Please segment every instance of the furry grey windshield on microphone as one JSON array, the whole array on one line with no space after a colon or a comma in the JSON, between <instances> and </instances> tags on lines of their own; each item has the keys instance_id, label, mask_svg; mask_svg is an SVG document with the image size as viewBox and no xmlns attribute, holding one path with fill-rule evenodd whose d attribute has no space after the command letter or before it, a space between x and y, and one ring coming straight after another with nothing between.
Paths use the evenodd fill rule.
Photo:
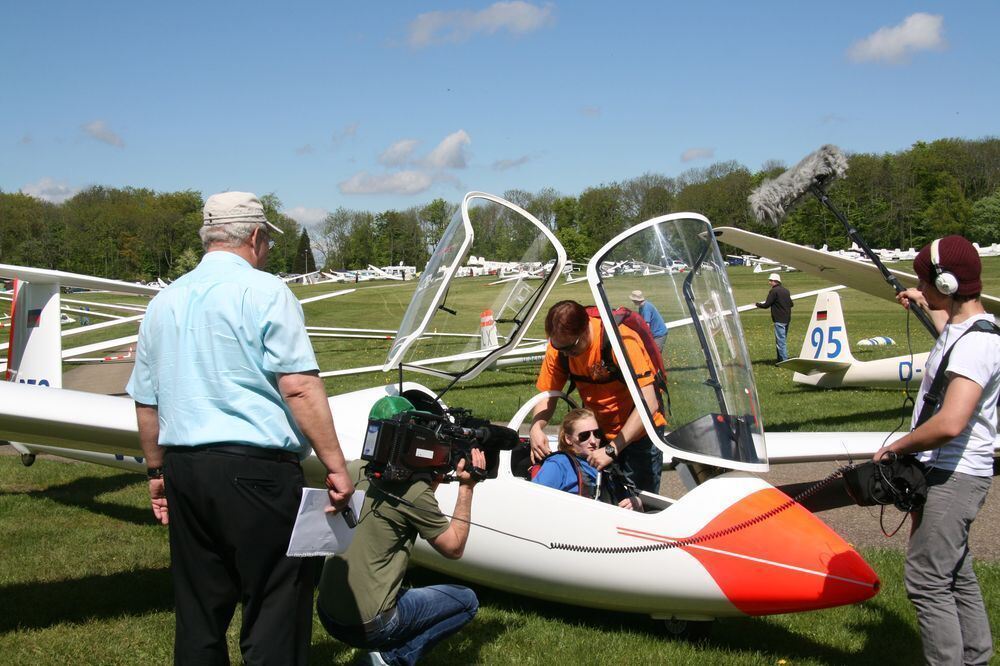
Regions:
<instances>
[{"instance_id":1,"label":"furry grey windshield on microphone","mask_svg":"<svg viewBox=\"0 0 1000 666\"><path fill-rule=\"evenodd\" d=\"M752 210L759 221L769 220L776 226L789 209L815 184L823 190L835 179L845 176L848 166L847 159L837 147L827 144L805 157L795 166L775 178L764 182L749 195L748 201Z\"/></svg>"}]
</instances>

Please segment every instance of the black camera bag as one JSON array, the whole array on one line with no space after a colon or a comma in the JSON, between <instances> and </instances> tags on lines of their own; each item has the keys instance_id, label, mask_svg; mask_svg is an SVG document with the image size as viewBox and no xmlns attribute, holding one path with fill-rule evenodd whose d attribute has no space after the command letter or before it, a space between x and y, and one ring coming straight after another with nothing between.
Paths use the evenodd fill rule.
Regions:
<instances>
[{"instance_id":1,"label":"black camera bag","mask_svg":"<svg viewBox=\"0 0 1000 666\"><path fill-rule=\"evenodd\" d=\"M927 494L926 472L924 466L912 455L897 456L888 453L880 462L871 461L847 468L843 475L847 491L858 506L887 505L895 505L900 511L909 512L921 508L926 500Z\"/></svg>"}]
</instances>

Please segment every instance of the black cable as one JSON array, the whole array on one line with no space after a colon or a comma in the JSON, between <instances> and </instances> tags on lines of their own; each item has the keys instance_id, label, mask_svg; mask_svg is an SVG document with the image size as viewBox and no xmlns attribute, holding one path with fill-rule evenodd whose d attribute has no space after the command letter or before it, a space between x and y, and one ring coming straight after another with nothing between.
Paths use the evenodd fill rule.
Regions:
<instances>
[{"instance_id":1,"label":"black cable","mask_svg":"<svg viewBox=\"0 0 1000 666\"><path fill-rule=\"evenodd\" d=\"M884 439L882 445L885 446L892 437L904 427L907 411L907 406L911 407L911 421L912 419L912 411L915 407L915 402L911 393L910 384L915 373L911 326L911 308L906 309L905 325L910 370L904 382L904 397L900 409L900 421L892 431ZM904 512L899 524L890 533L885 529L884 520L884 515L886 504L880 504L880 510L879 521L880 529L885 537L891 538L899 531L906 520L908 513ZM883 482L892 488L891 479L886 479L880 465L880 473L883 477Z\"/></svg>"},{"instance_id":2,"label":"black cable","mask_svg":"<svg viewBox=\"0 0 1000 666\"><path fill-rule=\"evenodd\" d=\"M911 393L910 385L915 373L910 316L914 314L913 307L917 305L911 301L910 307L906 308L905 326L910 370L904 382L904 397L900 409L900 421L896 426L885 438L882 443L883 448L890 439L904 427L908 406L911 407L910 414L912 423L912 412L915 408L915 401ZM885 529L884 520L885 504L880 504L880 513L879 520L880 528L884 536L891 538L900 530L910 512L904 511L900 523L890 533ZM901 493L886 475L885 466L877 465L883 484L887 487L898 497ZM923 325L928 326L929 317L916 315ZM924 473L925 480L927 475L933 467L929 467ZM897 289L897 293L901 293L901 287ZM887 277L887 282L894 283ZM921 309L920 314L925 314ZM886 269L882 268L884 274Z\"/></svg>"},{"instance_id":3,"label":"black cable","mask_svg":"<svg viewBox=\"0 0 1000 666\"><path fill-rule=\"evenodd\" d=\"M386 490L370 478L370 482L379 492L412 508L462 522L509 537L538 545L549 550L562 550L594 554L633 554L670 549L700 544L720 537L729 535L758 524L790 508L811 496L837 479L842 477L844 472L855 467L852 463L840 467L828 476L780 505L740 523L706 534L675 540L668 543L660 543L637 546L607 547L577 545L554 542L550 544L481 524L436 510L416 506L411 502Z\"/></svg>"},{"instance_id":4,"label":"black cable","mask_svg":"<svg viewBox=\"0 0 1000 666\"><path fill-rule=\"evenodd\" d=\"M906 324L907 348L909 360L910 371L904 383L904 397L900 409L900 420L896 427L889 433L883 441L882 445L885 446L889 439L903 428L905 424L906 410L908 404L915 410L915 403L913 397L910 392L910 385L915 371L913 362L914 358L910 324L910 319L911 311L907 309L905 320Z\"/></svg>"},{"instance_id":5,"label":"black cable","mask_svg":"<svg viewBox=\"0 0 1000 666\"><path fill-rule=\"evenodd\" d=\"M901 528L910 514L904 512L900 522L892 532L886 532L883 521L885 509L887 505L881 505L880 516L880 528L884 536L891 539Z\"/></svg>"}]
</instances>

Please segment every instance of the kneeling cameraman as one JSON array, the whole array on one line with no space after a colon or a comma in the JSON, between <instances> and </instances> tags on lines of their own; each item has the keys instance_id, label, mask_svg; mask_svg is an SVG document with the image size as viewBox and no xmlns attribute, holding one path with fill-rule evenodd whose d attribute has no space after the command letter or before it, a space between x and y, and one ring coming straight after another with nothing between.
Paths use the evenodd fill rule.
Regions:
<instances>
[{"instance_id":1,"label":"kneeling cameraman","mask_svg":"<svg viewBox=\"0 0 1000 666\"><path fill-rule=\"evenodd\" d=\"M323 625L333 637L355 647L374 650L367 655L371 664L413 664L436 644L456 632L474 618L479 602L471 589L456 585L438 585L401 591L402 581L417 534L425 539L444 557L455 560L462 557L469 533L472 497L476 480L461 460L456 467L456 477L460 485L453 516L450 521L442 514L434 495L438 482L419 480L369 482L364 473L365 461L350 462L348 470L357 487L365 491L366 496L351 545L346 553L327 558L320 581L317 613ZM473 467L483 469L487 459L479 449L471 449Z\"/></svg>"}]
</instances>

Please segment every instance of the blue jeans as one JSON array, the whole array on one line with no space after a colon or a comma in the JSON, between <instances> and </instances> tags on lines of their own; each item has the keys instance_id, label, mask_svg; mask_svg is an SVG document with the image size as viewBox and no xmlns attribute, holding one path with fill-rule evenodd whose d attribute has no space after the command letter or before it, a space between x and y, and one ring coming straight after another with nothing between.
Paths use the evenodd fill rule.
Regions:
<instances>
[{"instance_id":1,"label":"blue jeans","mask_svg":"<svg viewBox=\"0 0 1000 666\"><path fill-rule=\"evenodd\" d=\"M777 360L780 362L788 359L787 346L787 334L788 324L784 323L774 322L774 330Z\"/></svg>"},{"instance_id":2,"label":"blue jeans","mask_svg":"<svg viewBox=\"0 0 1000 666\"><path fill-rule=\"evenodd\" d=\"M663 454L661 450L654 446L648 436L630 443L621 453L619 459L619 465L626 478L638 489L658 494L661 478L663 463Z\"/></svg>"},{"instance_id":3,"label":"blue jeans","mask_svg":"<svg viewBox=\"0 0 1000 666\"><path fill-rule=\"evenodd\" d=\"M474 618L478 609L478 599L471 589L456 585L435 585L406 590L397 599L395 612L385 613L374 620L366 631L360 632L359 628L344 627L333 622L317 604L317 612L322 624L333 637L356 647L379 651L383 659L390 664L408 666L414 664L439 642L455 633Z\"/></svg>"},{"instance_id":4,"label":"blue jeans","mask_svg":"<svg viewBox=\"0 0 1000 666\"><path fill-rule=\"evenodd\" d=\"M908 596L915 608L922 641L925 663L936 665L987 664L994 649L988 617L968 547L969 529L986 499L993 478L934 469L928 475L928 496L923 509L913 514L913 523L906 559L904 581Z\"/></svg>"}]
</instances>

